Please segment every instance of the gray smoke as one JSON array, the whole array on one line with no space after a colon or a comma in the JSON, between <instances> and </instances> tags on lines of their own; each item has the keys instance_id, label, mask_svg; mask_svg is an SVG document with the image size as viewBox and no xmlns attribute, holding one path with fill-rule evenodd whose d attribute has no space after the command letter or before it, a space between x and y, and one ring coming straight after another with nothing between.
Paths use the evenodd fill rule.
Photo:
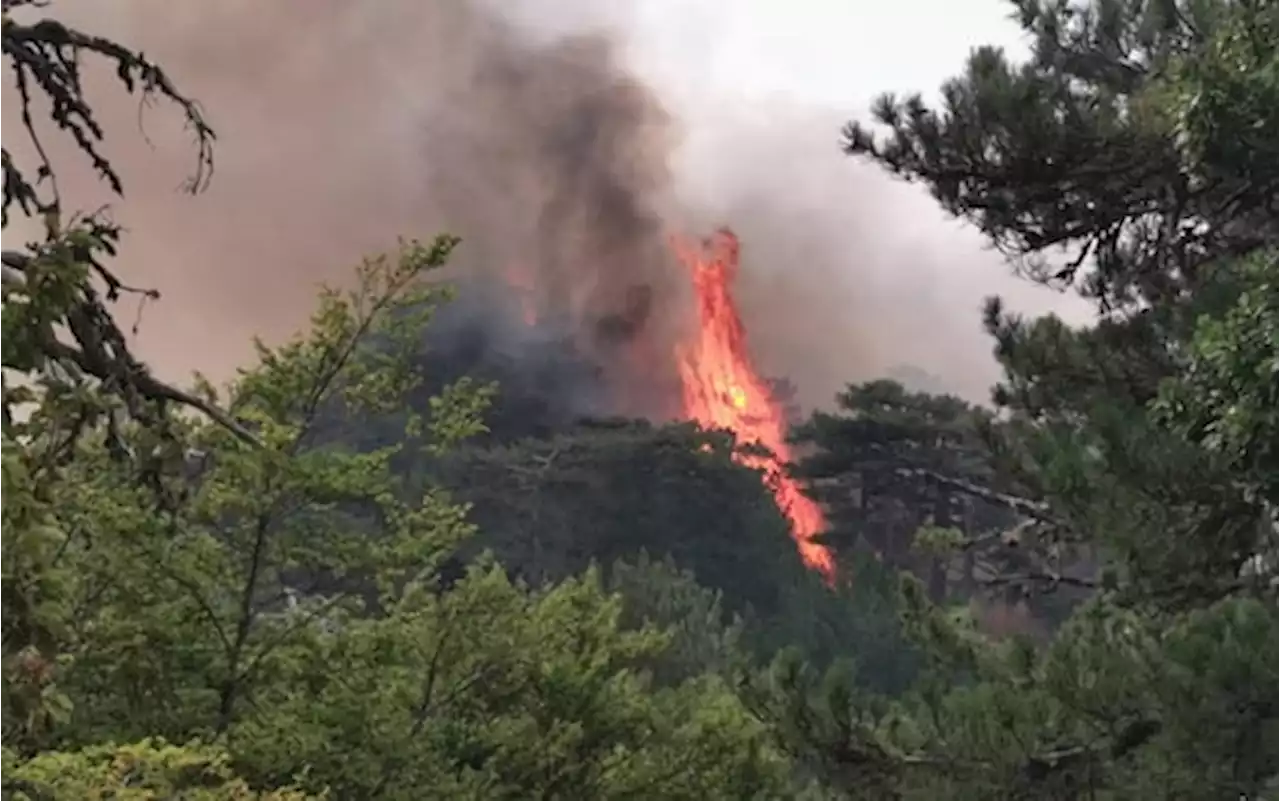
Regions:
<instances>
[{"instance_id":1,"label":"gray smoke","mask_svg":"<svg viewBox=\"0 0 1280 801\"><path fill-rule=\"evenodd\" d=\"M90 76L110 154L126 181L126 200L114 203L115 217L131 231L120 258L129 280L159 288L165 299L147 308L137 346L169 375L198 368L220 377L251 356L250 335L279 340L303 325L319 281L341 282L361 256L390 248L398 236L428 237L439 230L460 234L464 241L451 275L468 284L522 288L543 326L565 335L611 370L612 407L620 413L655 412L667 390L671 345L684 317L684 275L668 254L666 236L729 224L742 236L745 263L740 294L753 346L768 374L790 376L807 405L823 403L846 381L868 378L905 361L942 374L952 388L980 398L993 373L978 327L977 306L982 294L957 266L979 253L971 235L945 229L925 198L841 157L835 139L843 114L779 104L762 113L730 104L698 104L696 88L651 85L627 57L628 21L614 13L611 28L598 29L588 2L538 3L538 25L507 21L498 3L324 0L177 2L173 0L60 0L52 10L67 20L142 49L203 105L219 136L216 173L209 191L193 199L176 191L191 155L173 114L160 107L142 110L103 75ZM63 192L87 209L111 200L68 146L58 143ZM483 317L496 339L518 344L529 333L521 317L479 291L458 310ZM5 88L5 143L19 139L11 91Z\"/></svg>"}]
</instances>

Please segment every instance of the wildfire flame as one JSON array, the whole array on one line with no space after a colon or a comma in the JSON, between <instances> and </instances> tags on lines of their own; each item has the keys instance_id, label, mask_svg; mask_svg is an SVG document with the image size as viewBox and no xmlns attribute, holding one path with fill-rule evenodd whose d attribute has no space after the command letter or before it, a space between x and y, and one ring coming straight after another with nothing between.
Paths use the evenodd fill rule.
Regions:
<instances>
[{"instance_id":1,"label":"wildfire flame","mask_svg":"<svg viewBox=\"0 0 1280 801\"><path fill-rule=\"evenodd\" d=\"M793 458L786 437L787 415L766 382L757 374L748 349L746 331L731 291L739 269L739 242L732 232L724 228L710 239L697 244L678 239L673 242L677 257L690 274L697 301L696 332L674 349L681 387L681 416L707 428L731 430L742 444L758 443L764 452L737 453L736 460L763 472L766 484L790 524L792 536L804 563L831 581L834 577L834 561L828 549L815 540L825 527L823 510L783 468ZM527 265L513 264L506 271L506 281L518 297L524 322L532 327L539 322L539 299L534 278ZM641 375L652 358L632 349L618 356L626 363L638 360L630 369ZM670 345L664 342L659 349L670 355Z\"/></svg>"},{"instance_id":2,"label":"wildfire flame","mask_svg":"<svg viewBox=\"0 0 1280 801\"><path fill-rule=\"evenodd\" d=\"M678 348L678 363L682 385L684 415L706 427L733 430L740 442L761 444L771 456L741 454L739 460L750 467L761 469L777 503L790 522L792 533L804 563L830 579L835 568L830 552L814 539L826 526L823 511L782 468L792 457L785 435L787 427L784 412L754 368L748 351L746 332L730 289L739 269L739 243L733 232L722 230L698 248L680 240L674 243L677 255L691 273L698 304L698 328L695 338Z\"/></svg>"}]
</instances>

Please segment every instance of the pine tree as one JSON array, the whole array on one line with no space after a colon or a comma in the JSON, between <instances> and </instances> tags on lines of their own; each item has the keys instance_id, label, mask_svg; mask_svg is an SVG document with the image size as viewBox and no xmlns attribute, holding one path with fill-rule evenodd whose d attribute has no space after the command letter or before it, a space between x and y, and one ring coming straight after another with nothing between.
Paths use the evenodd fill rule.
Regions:
<instances>
[{"instance_id":1,"label":"pine tree","mask_svg":"<svg viewBox=\"0 0 1280 801\"><path fill-rule=\"evenodd\" d=\"M972 221L1030 278L1076 288L1095 302L1100 315L1093 325L1077 329L1054 317L1024 320L991 301L985 318L1005 374L994 394L1001 425L991 444L994 469L1023 496L1026 524L1048 560L1087 550L1098 560L1093 575L1074 578L1094 591L1044 648L987 641L907 582L908 620L931 654L932 666L914 692L888 708L825 688L802 670L777 673L761 694L775 718L812 724L781 728L809 746L815 763L854 797L1098 799L1159 798L1262 798L1277 774L1277 681L1275 413L1276 399L1277 8L1275 0L1094 0L1087 2L1017 0L1018 19L1036 43L1030 61L1016 66L994 48L975 50L964 75L944 85L942 109L931 109L919 98L883 99L876 112L888 136L851 124L847 149L928 188L947 211ZM884 790L859 796L858 777Z\"/></svg>"}]
</instances>

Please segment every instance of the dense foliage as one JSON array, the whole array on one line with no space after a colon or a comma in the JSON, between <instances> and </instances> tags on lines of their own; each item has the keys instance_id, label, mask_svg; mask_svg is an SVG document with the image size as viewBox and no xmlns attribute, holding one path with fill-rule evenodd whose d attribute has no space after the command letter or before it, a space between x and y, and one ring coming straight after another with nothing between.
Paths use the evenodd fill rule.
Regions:
<instances>
[{"instance_id":1,"label":"dense foliage","mask_svg":"<svg viewBox=\"0 0 1280 801\"><path fill-rule=\"evenodd\" d=\"M999 415L981 426L993 474L947 487L982 498L1004 491L1022 521L996 537L1030 564L1001 580L1040 594L1070 585L1091 591L1044 647L978 638L963 617L908 582L909 621L929 643L932 663L916 689L892 704L851 695L834 675L825 687L800 665L781 663L762 693L788 736L834 781L868 798L1261 798L1274 791L1277 770L1276 489L1273 464L1277 398L1276 223L1276 3L1101 0L1087 4L1018 1L1019 19L1036 40L1032 60L1015 66L992 48L976 51L965 74L944 86L941 111L919 100L886 98L877 110L887 138L856 124L848 129L848 149L928 187L949 211L972 219L1037 278L1055 283L1074 279L1101 313L1093 326L1075 329L1056 318L1021 319L992 299L985 317L1006 375L994 393ZM863 413L827 432L829 454L856 448L870 418ZM952 545L969 550L987 533L953 531Z\"/></svg>"}]
</instances>

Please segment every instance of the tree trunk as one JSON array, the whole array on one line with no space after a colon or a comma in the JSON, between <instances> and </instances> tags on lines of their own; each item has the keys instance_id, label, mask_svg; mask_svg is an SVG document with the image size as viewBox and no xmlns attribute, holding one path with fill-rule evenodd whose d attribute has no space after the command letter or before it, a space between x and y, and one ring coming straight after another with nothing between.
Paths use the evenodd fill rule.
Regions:
<instances>
[{"instance_id":1,"label":"tree trunk","mask_svg":"<svg viewBox=\"0 0 1280 801\"><path fill-rule=\"evenodd\" d=\"M932 555L929 560L927 586L927 590L932 603L943 604L948 596L948 568L950 559L949 555ZM933 524L941 529L953 526L954 522L951 512L951 494L940 488L936 492L934 498Z\"/></svg>"}]
</instances>

